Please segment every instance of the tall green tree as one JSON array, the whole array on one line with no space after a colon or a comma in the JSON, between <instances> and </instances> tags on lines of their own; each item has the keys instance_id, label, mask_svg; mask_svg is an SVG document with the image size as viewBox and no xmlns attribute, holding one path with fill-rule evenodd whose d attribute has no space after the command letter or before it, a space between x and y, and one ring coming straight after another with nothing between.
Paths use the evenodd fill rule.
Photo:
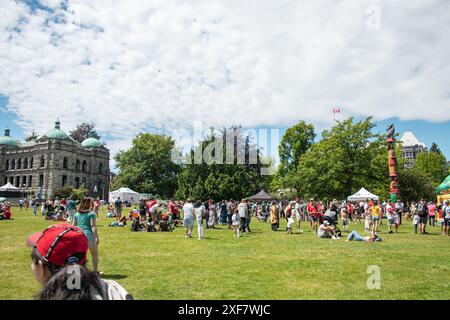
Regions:
<instances>
[{"instance_id":1,"label":"tall green tree","mask_svg":"<svg viewBox=\"0 0 450 320\"><path fill-rule=\"evenodd\" d=\"M128 187L138 192L157 194L166 197L173 196L176 190L178 177L180 170L180 166L172 160L172 152L175 147L175 143L172 138L164 135L146 133L142 133L133 139L131 148L125 151L120 151L115 158L117 167L119 172L113 184L113 188L122 187Z\"/></svg>"},{"instance_id":2,"label":"tall green tree","mask_svg":"<svg viewBox=\"0 0 450 320\"><path fill-rule=\"evenodd\" d=\"M266 176L262 174L262 169L266 167L262 160L263 158L258 148L248 136L244 136L242 129L239 127L224 128L220 135L209 135L194 148L188 154L179 178L178 188L176 196L182 199L190 198L204 200L211 199L218 201L225 199L240 199L248 196L258 191L262 188L267 188L270 181L270 176Z\"/></svg>"},{"instance_id":3,"label":"tall green tree","mask_svg":"<svg viewBox=\"0 0 450 320\"><path fill-rule=\"evenodd\" d=\"M431 200L436 198L435 192L436 186L432 178L427 174L414 167L412 169L406 169L400 168L399 174L400 198L405 202L416 201L422 199Z\"/></svg>"},{"instance_id":4,"label":"tall green tree","mask_svg":"<svg viewBox=\"0 0 450 320\"><path fill-rule=\"evenodd\" d=\"M437 145L437 144L433 142L431 147L430 148L430 152L433 152L437 153L442 154L442 153L440 149Z\"/></svg>"},{"instance_id":5,"label":"tall green tree","mask_svg":"<svg viewBox=\"0 0 450 320\"><path fill-rule=\"evenodd\" d=\"M82 123L77 125L77 126L74 130L70 131L70 136L75 140L81 143L82 142L89 137L90 137L98 139L102 138L100 137L95 129L95 125L96 126L94 122L84 122Z\"/></svg>"},{"instance_id":6,"label":"tall green tree","mask_svg":"<svg viewBox=\"0 0 450 320\"><path fill-rule=\"evenodd\" d=\"M322 134L322 139L311 147L300 159L294 180L296 188L301 195L330 199L335 198L341 199L351 194L362 186L368 186L367 182L372 182L372 186L376 184L388 187L386 151L384 143L385 138L372 132L374 125L371 118L355 122L353 117L343 121L339 121L329 130L325 130Z\"/></svg>"},{"instance_id":7,"label":"tall green tree","mask_svg":"<svg viewBox=\"0 0 450 320\"><path fill-rule=\"evenodd\" d=\"M430 176L434 182L436 186L440 184L448 175L448 165L445 156L440 153L434 152L423 152L418 154L416 159L414 163L414 168L415 168L422 173Z\"/></svg>"},{"instance_id":8,"label":"tall green tree","mask_svg":"<svg viewBox=\"0 0 450 320\"><path fill-rule=\"evenodd\" d=\"M297 124L287 129L281 140L279 148L280 165L279 166L279 173L281 177L285 177L291 171L297 168L300 158L312 145L316 136L314 127L312 124L308 124L304 121L299 121Z\"/></svg>"}]
</instances>

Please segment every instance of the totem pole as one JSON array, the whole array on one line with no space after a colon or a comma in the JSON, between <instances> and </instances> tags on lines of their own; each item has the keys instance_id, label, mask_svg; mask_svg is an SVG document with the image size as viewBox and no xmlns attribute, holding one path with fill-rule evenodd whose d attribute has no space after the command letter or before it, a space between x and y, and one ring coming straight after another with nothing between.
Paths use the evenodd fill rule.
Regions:
<instances>
[{"instance_id":1,"label":"totem pole","mask_svg":"<svg viewBox=\"0 0 450 320\"><path fill-rule=\"evenodd\" d=\"M389 192L391 201L396 202L399 193L398 180L397 160L396 156L395 147L395 128L393 124L391 124L386 131L387 140L388 158L389 171L390 183L390 188Z\"/></svg>"}]
</instances>

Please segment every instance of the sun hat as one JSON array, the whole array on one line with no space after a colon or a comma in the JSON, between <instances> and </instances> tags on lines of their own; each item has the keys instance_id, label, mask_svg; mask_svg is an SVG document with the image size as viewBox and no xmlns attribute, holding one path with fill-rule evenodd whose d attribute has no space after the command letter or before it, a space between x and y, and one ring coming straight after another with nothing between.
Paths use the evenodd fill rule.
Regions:
<instances>
[{"instance_id":1,"label":"sun hat","mask_svg":"<svg viewBox=\"0 0 450 320\"><path fill-rule=\"evenodd\" d=\"M36 248L44 261L60 267L63 267L72 262L82 265L86 264L86 259L88 248L88 240L81 229L66 223L58 224L49 227L42 232L32 234L27 240L27 245Z\"/></svg>"}]
</instances>

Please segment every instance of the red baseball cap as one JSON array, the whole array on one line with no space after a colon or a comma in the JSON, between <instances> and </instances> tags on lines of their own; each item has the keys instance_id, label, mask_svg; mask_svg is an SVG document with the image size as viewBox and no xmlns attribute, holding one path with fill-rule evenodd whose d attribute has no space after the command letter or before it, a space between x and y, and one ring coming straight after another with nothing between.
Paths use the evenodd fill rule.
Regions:
<instances>
[{"instance_id":1,"label":"red baseball cap","mask_svg":"<svg viewBox=\"0 0 450 320\"><path fill-rule=\"evenodd\" d=\"M36 248L44 261L62 267L66 266L69 258L76 255L78 258L78 264L85 265L88 248L88 240L80 228L71 225L67 223L63 223L48 227L45 231L32 234L27 240L27 245Z\"/></svg>"}]
</instances>

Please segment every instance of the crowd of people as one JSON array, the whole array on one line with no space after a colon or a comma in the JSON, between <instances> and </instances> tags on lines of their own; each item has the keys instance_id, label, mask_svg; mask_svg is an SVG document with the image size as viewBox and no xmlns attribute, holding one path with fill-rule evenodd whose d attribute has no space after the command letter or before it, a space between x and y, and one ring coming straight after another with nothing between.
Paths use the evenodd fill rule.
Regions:
<instances>
[{"instance_id":1,"label":"crowd of people","mask_svg":"<svg viewBox=\"0 0 450 320\"><path fill-rule=\"evenodd\" d=\"M447 200L439 206L432 201L428 202L424 200L405 204L400 200L395 202L372 200L368 199L358 202L340 201L334 200L327 204L321 201L305 201L298 199L294 201L249 202L246 198L239 202L232 200L224 200L218 203L211 200L205 202L188 200L180 203L169 202L172 207L182 207L183 225L186 231L185 237L190 239L196 221L198 228L198 239L204 239L204 228L210 228L214 229L216 225L228 225L228 228L233 229L233 235L237 237L250 231L250 224L252 217L264 222L269 221L272 231L278 231L281 218L286 220L286 233L291 235L296 226L298 233L302 233L301 224L305 223L309 224L313 232L321 238L339 239L342 233L339 226L348 234L347 241L365 239L369 241L382 241L379 236L380 228L384 220L387 225L387 234L398 233L401 225L406 222L411 222L414 227L415 233L428 234L427 227L434 227L440 225L442 235L450 236L450 206ZM361 236L355 231L349 232L352 224L364 224L364 231L369 235L366 237ZM172 215L172 211L170 208L167 214Z\"/></svg>"},{"instance_id":2,"label":"crowd of people","mask_svg":"<svg viewBox=\"0 0 450 320\"><path fill-rule=\"evenodd\" d=\"M313 200L305 201L298 198L294 201L275 201L252 202L247 199L236 201L231 199L218 202L211 200L205 202L188 199L184 201L148 199L142 199L136 207L130 210L128 216L123 214L123 208L130 206L119 198L108 205L106 216L115 220L112 224L126 226L127 220L132 220L131 231L171 231L177 225L181 225L185 228L184 238L192 238L195 226L197 226L197 239L201 240L205 239L205 229L215 229L219 225L231 230L234 237L239 238L244 234L251 233L250 225L253 218L270 224L270 228L274 233L280 229L280 220L285 219L285 232L291 235L296 227L298 233L303 233L302 225L308 225L317 237L337 240L342 237L341 227L347 234L346 241L356 241L375 242L382 241L380 235L380 226L387 223L386 233L398 232L403 223L413 223L415 233L428 234L427 228L440 227L442 235L450 237L450 205L447 199L443 204L421 201L410 203L370 200L356 202L338 201L334 200L329 203ZM86 198L76 202L73 198L55 200L19 199L19 210L27 210L31 207L35 216L40 206L42 215L47 219L63 220L67 222L51 226L28 242L32 247L32 270L36 278L43 288L37 296L41 299L78 298L104 299L131 299L132 297L116 282L102 279L98 267L99 261L97 220L103 202L98 199ZM89 287L84 287L72 292L57 287L68 268L75 266L81 268L83 277L89 280ZM0 219L11 219L11 205L3 201L0 205ZM88 271L85 267L87 251L91 252L93 271ZM350 230L354 224L363 224L366 235L361 235L355 230ZM60 247L48 244L59 241L62 236L66 239ZM52 250L57 250L52 259L45 259Z\"/></svg>"}]
</instances>

